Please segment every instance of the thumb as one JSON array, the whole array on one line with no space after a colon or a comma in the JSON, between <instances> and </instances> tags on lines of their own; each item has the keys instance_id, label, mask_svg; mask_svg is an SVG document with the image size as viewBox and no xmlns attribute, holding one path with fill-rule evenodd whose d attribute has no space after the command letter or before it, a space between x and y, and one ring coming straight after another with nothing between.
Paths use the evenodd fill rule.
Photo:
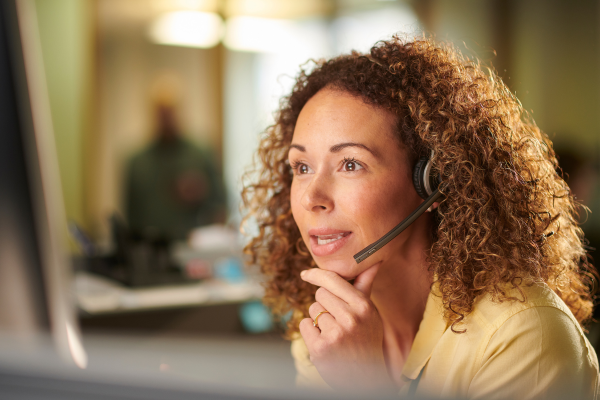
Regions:
<instances>
[{"instance_id":1,"label":"thumb","mask_svg":"<svg viewBox=\"0 0 600 400\"><path fill-rule=\"evenodd\" d=\"M370 297L372 286L375 276L376 276L381 265L381 261L363 272L357 276L354 282L354 287L361 292L368 298Z\"/></svg>"}]
</instances>

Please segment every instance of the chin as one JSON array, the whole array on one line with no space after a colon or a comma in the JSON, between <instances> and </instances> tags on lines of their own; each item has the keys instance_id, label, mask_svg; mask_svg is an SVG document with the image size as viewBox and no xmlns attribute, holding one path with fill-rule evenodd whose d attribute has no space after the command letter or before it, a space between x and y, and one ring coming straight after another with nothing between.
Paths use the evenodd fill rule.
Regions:
<instances>
[{"instance_id":1,"label":"chin","mask_svg":"<svg viewBox=\"0 0 600 400\"><path fill-rule=\"evenodd\" d=\"M350 281L356 278L359 274L363 272L367 269L375 263L370 263L364 262L360 264L356 264L355 260L351 257L350 260L326 260L314 258L316 263L319 268L324 270L331 271L336 273L346 280Z\"/></svg>"}]
</instances>

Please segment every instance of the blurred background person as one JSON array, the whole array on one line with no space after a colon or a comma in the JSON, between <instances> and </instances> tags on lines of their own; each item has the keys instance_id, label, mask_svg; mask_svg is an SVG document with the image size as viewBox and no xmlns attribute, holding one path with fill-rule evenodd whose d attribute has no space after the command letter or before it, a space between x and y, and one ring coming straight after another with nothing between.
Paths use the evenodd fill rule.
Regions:
<instances>
[{"instance_id":1,"label":"blurred background person","mask_svg":"<svg viewBox=\"0 0 600 400\"><path fill-rule=\"evenodd\" d=\"M126 210L128 223L132 231L144 237L159 237L169 240L184 240L192 229L205 225L224 222L225 216L225 203L223 186L217 174L217 168L212 153L184 137L178 122L177 109L177 87L173 80L160 79L155 90L152 107L156 124L153 141L145 148L131 157L127 166L126 185Z\"/></svg>"}]
</instances>

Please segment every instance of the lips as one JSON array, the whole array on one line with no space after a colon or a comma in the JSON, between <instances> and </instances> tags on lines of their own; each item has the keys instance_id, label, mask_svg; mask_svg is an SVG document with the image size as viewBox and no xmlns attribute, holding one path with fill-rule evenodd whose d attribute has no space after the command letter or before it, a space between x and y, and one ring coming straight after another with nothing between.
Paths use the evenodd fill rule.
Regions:
<instances>
[{"instance_id":1,"label":"lips","mask_svg":"<svg viewBox=\"0 0 600 400\"><path fill-rule=\"evenodd\" d=\"M313 229L309 230L311 250L314 256L318 256L321 257L331 255L341 249L352 237L352 232L335 229L325 228L320 228L318 229Z\"/></svg>"},{"instance_id":2,"label":"lips","mask_svg":"<svg viewBox=\"0 0 600 400\"><path fill-rule=\"evenodd\" d=\"M317 238L317 244L319 245L323 245L328 244L343 238L344 237L350 234L352 232L344 232L344 233L325 235L320 235L316 236Z\"/></svg>"}]
</instances>

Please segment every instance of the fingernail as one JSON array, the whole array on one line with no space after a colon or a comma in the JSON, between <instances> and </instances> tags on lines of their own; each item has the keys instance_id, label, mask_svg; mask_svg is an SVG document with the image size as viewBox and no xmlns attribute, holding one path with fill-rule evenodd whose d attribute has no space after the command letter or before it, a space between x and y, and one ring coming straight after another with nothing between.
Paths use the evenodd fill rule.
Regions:
<instances>
[{"instance_id":1,"label":"fingernail","mask_svg":"<svg viewBox=\"0 0 600 400\"><path fill-rule=\"evenodd\" d=\"M303 277L305 276L307 271L306 270L302 270L304 271L301 271L300 276Z\"/></svg>"}]
</instances>

